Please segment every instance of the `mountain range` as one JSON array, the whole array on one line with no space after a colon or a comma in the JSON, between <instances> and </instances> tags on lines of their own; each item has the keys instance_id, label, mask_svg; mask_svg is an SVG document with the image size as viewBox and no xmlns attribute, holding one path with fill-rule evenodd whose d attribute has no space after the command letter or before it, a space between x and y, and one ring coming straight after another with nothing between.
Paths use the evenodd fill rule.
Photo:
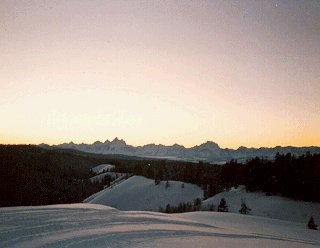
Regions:
<instances>
[{"instance_id":1,"label":"mountain range","mask_svg":"<svg viewBox=\"0 0 320 248\"><path fill-rule=\"evenodd\" d=\"M49 148L72 149L90 153L105 154L120 154L124 155L157 158L161 158L192 161L204 161L214 163L223 163L232 159L234 159L240 162L245 161L251 158L258 157L268 159L273 159L277 153L283 154L290 153L295 156L299 156L309 152L312 154L316 153L320 153L320 147L311 146L309 147L296 147L290 146L284 147L278 146L271 148L262 147L260 148L249 148L242 146L237 149L220 148L218 144L211 141L189 148L176 144L169 146L152 144L148 144L143 146L136 146L129 145L122 139L115 138L115 139L111 141L107 140L104 142L97 141L91 144L75 144L73 142L50 146L46 144L41 144L40 146Z\"/></svg>"}]
</instances>

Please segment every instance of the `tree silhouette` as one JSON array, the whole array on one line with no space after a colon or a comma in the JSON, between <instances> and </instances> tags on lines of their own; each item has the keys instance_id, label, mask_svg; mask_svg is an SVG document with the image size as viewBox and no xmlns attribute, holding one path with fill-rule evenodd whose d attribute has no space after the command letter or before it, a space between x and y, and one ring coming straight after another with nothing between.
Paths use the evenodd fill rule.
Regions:
<instances>
[{"instance_id":1,"label":"tree silhouette","mask_svg":"<svg viewBox=\"0 0 320 248\"><path fill-rule=\"evenodd\" d=\"M218 207L218 212L228 212L228 207L224 198L222 198Z\"/></svg>"},{"instance_id":2,"label":"tree silhouette","mask_svg":"<svg viewBox=\"0 0 320 248\"><path fill-rule=\"evenodd\" d=\"M246 200L241 200L241 207L239 211L240 214L249 214L251 210L247 205L245 201Z\"/></svg>"},{"instance_id":3,"label":"tree silhouette","mask_svg":"<svg viewBox=\"0 0 320 248\"><path fill-rule=\"evenodd\" d=\"M196 198L194 201L194 211L199 211L201 208L202 202L200 198Z\"/></svg>"},{"instance_id":4,"label":"tree silhouette","mask_svg":"<svg viewBox=\"0 0 320 248\"><path fill-rule=\"evenodd\" d=\"M170 204L167 204L166 207L165 212L167 213L171 213L171 208Z\"/></svg>"},{"instance_id":5,"label":"tree silhouette","mask_svg":"<svg viewBox=\"0 0 320 248\"><path fill-rule=\"evenodd\" d=\"M165 185L166 189L170 186L169 181L167 180Z\"/></svg>"},{"instance_id":6,"label":"tree silhouette","mask_svg":"<svg viewBox=\"0 0 320 248\"><path fill-rule=\"evenodd\" d=\"M313 216L311 216L307 225L308 228L313 230L317 230L318 225L315 224Z\"/></svg>"}]
</instances>

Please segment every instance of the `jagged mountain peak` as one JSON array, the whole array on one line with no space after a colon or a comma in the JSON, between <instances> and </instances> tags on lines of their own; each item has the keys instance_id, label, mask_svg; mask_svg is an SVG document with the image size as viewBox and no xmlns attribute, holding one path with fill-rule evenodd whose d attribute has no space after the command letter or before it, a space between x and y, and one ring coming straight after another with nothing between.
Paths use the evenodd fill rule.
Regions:
<instances>
[{"instance_id":1,"label":"jagged mountain peak","mask_svg":"<svg viewBox=\"0 0 320 248\"><path fill-rule=\"evenodd\" d=\"M180 145L176 143L172 145L172 147L177 148L186 148L182 145Z\"/></svg>"},{"instance_id":2,"label":"jagged mountain peak","mask_svg":"<svg viewBox=\"0 0 320 248\"><path fill-rule=\"evenodd\" d=\"M117 137L111 142L110 143L111 145L116 146L126 146L126 142L122 139L118 139L118 137Z\"/></svg>"},{"instance_id":3,"label":"jagged mountain peak","mask_svg":"<svg viewBox=\"0 0 320 248\"><path fill-rule=\"evenodd\" d=\"M237 150L238 151L242 151L248 149L248 148L244 146L240 146Z\"/></svg>"},{"instance_id":4,"label":"jagged mountain peak","mask_svg":"<svg viewBox=\"0 0 320 248\"><path fill-rule=\"evenodd\" d=\"M102 145L103 143L99 141L96 141L92 144L95 145Z\"/></svg>"},{"instance_id":5,"label":"jagged mountain peak","mask_svg":"<svg viewBox=\"0 0 320 248\"><path fill-rule=\"evenodd\" d=\"M125 141L117 137L111 141L107 140L104 143L97 141L92 144L75 144L72 142L53 146L68 149L75 149L87 152L107 154L120 154L138 156L149 157L170 158L194 161L204 160L204 161L221 163L229 161L232 159L236 159L241 162L251 158L258 157L273 159L278 152L282 154L290 153L294 155L299 156L307 152L314 153L320 153L320 147L282 147L278 146L273 148L249 148L242 146L235 150L226 148L220 148L218 144L212 141L208 141L200 145L189 148L176 144L169 146L158 144L150 144L136 147L129 145L127 145ZM40 145L44 147L44 144Z\"/></svg>"},{"instance_id":6,"label":"jagged mountain peak","mask_svg":"<svg viewBox=\"0 0 320 248\"><path fill-rule=\"evenodd\" d=\"M204 143L199 146L199 147L203 148L212 149L216 150L221 149L218 144L212 141L208 141Z\"/></svg>"}]
</instances>

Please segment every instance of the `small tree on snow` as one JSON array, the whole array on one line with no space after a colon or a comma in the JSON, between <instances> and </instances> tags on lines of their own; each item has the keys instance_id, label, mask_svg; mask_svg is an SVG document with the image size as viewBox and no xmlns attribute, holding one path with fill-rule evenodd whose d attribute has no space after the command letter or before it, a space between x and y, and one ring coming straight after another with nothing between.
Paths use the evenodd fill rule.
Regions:
<instances>
[{"instance_id":1,"label":"small tree on snow","mask_svg":"<svg viewBox=\"0 0 320 248\"><path fill-rule=\"evenodd\" d=\"M315 224L313 216L311 216L307 225L308 228L313 230L317 230L318 225Z\"/></svg>"},{"instance_id":2,"label":"small tree on snow","mask_svg":"<svg viewBox=\"0 0 320 248\"><path fill-rule=\"evenodd\" d=\"M240 214L249 214L251 210L246 204L245 200L241 200L241 207L239 211Z\"/></svg>"},{"instance_id":3,"label":"small tree on snow","mask_svg":"<svg viewBox=\"0 0 320 248\"><path fill-rule=\"evenodd\" d=\"M171 213L171 208L170 204L167 204L166 207L165 212L167 213Z\"/></svg>"},{"instance_id":4,"label":"small tree on snow","mask_svg":"<svg viewBox=\"0 0 320 248\"><path fill-rule=\"evenodd\" d=\"M165 187L168 188L170 185L168 180L167 179Z\"/></svg>"},{"instance_id":5,"label":"small tree on snow","mask_svg":"<svg viewBox=\"0 0 320 248\"><path fill-rule=\"evenodd\" d=\"M194 201L194 208L193 206L194 211L199 211L201 208L202 202L200 198L196 198Z\"/></svg>"},{"instance_id":6,"label":"small tree on snow","mask_svg":"<svg viewBox=\"0 0 320 248\"><path fill-rule=\"evenodd\" d=\"M228 207L224 198L222 198L220 202L217 210L219 211L217 212L228 212Z\"/></svg>"}]
</instances>

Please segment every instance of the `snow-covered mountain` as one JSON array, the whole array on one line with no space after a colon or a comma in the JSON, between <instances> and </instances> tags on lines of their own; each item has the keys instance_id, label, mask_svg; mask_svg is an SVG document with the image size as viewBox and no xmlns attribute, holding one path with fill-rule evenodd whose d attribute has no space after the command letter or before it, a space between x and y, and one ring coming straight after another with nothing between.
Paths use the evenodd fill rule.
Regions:
<instances>
[{"instance_id":1,"label":"snow-covered mountain","mask_svg":"<svg viewBox=\"0 0 320 248\"><path fill-rule=\"evenodd\" d=\"M320 153L320 147L291 147L293 146L283 147L279 146L272 148L247 148L242 146L237 149L220 148L219 145L211 141L208 141L203 144L189 148L176 144L170 146L151 144L136 147L129 145L127 145L125 141L121 139L116 138L112 141L107 140L104 142L97 141L92 144L75 144L72 142L51 146L54 148L73 149L91 153L108 154L121 154L125 155L146 157L167 158L181 160L200 161L206 161L216 163L223 163L232 159L235 159L239 161L244 161L251 158L257 157L261 157L272 160L277 153L283 154L290 153L294 155L299 156L307 152L314 153ZM50 147L49 145L42 144L43 147Z\"/></svg>"}]
</instances>

